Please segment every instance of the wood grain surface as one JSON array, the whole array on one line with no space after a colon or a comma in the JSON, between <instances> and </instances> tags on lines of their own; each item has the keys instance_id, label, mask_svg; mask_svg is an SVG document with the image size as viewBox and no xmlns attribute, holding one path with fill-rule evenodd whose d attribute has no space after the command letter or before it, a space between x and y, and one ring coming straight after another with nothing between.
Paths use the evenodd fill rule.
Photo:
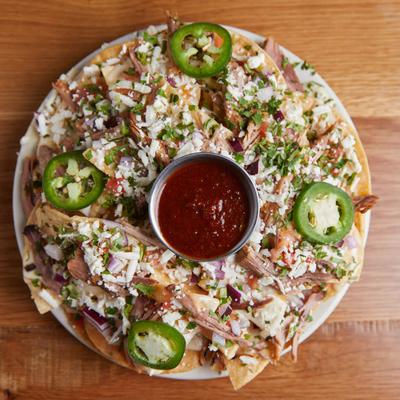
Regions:
<instances>
[{"instance_id":1,"label":"wood grain surface","mask_svg":"<svg viewBox=\"0 0 400 400\"><path fill-rule=\"evenodd\" d=\"M400 399L400 393L400 73L400 2L379 0L292 1L234 1L230 0L174 1L153 0L139 1L80 0L56 1L0 0L0 248L0 390L9 390L16 399L175 399L223 398L228 399ZM364 269L361 281L354 285L328 321L301 347L298 364L292 364L287 357L277 366L268 368L255 380L238 393L234 392L226 379L207 381L176 381L140 376L108 362L79 343L63 329L51 315L39 316L22 281L20 260L13 232L11 195L13 174L19 142L32 116L55 78L104 42L147 25L163 22L165 9L177 10L186 21L207 20L236 26L265 35L272 35L283 45L313 64L342 100L354 119L369 157L374 192L382 198L373 213Z\"/></svg>"}]
</instances>

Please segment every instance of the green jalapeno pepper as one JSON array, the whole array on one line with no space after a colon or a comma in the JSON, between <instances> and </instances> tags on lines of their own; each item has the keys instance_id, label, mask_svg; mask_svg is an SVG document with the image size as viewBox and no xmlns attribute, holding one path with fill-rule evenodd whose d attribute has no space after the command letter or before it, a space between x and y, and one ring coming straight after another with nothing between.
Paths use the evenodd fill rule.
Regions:
<instances>
[{"instance_id":1,"label":"green jalapeno pepper","mask_svg":"<svg viewBox=\"0 0 400 400\"><path fill-rule=\"evenodd\" d=\"M143 320L134 322L131 327L128 336L128 341L127 345L128 353L133 360L150 368L163 370L175 368L179 363L184 355L186 343L184 338L180 332L171 326L163 322Z\"/></svg>"},{"instance_id":2,"label":"green jalapeno pepper","mask_svg":"<svg viewBox=\"0 0 400 400\"><path fill-rule=\"evenodd\" d=\"M307 240L313 243L326 244L331 244L339 242L350 230L353 224L354 216L354 208L351 199L347 193L337 187L324 182L315 182L306 186L301 192L296 200L293 211L293 218L297 231Z\"/></svg>"},{"instance_id":3,"label":"green jalapeno pepper","mask_svg":"<svg viewBox=\"0 0 400 400\"><path fill-rule=\"evenodd\" d=\"M53 205L58 208L70 211L78 210L86 207L94 202L100 195L104 189L105 179L105 175L93 165L84 158L81 151L71 151L55 156L48 162L43 175L43 189L47 200Z\"/></svg>"},{"instance_id":4,"label":"green jalapeno pepper","mask_svg":"<svg viewBox=\"0 0 400 400\"><path fill-rule=\"evenodd\" d=\"M179 69L189 76L196 78L204 78L216 75L219 72L227 65L231 57L232 51L232 44L231 37L228 31L220 25L209 23L195 23L186 25L175 31L171 39L170 45L172 58Z\"/></svg>"}]
</instances>

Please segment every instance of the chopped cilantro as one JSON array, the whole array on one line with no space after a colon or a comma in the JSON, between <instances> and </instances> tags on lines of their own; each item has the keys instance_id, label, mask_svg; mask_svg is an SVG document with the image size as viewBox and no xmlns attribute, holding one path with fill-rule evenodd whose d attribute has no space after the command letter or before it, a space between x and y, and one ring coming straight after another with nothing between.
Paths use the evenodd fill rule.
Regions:
<instances>
[{"instance_id":1,"label":"chopped cilantro","mask_svg":"<svg viewBox=\"0 0 400 400\"><path fill-rule=\"evenodd\" d=\"M311 75L315 75L315 73L316 73L314 68L310 63L305 60L301 65L301 67L300 65L301 70L306 70L310 71Z\"/></svg>"},{"instance_id":2,"label":"chopped cilantro","mask_svg":"<svg viewBox=\"0 0 400 400\"><path fill-rule=\"evenodd\" d=\"M176 94L171 94L169 99L169 103L177 104L179 100L179 96Z\"/></svg>"},{"instance_id":3,"label":"chopped cilantro","mask_svg":"<svg viewBox=\"0 0 400 400\"><path fill-rule=\"evenodd\" d=\"M146 246L144 245L145 244L139 243L139 260L140 262L143 261L145 254L146 250Z\"/></svg>"},{"instance_id":4,"label":"chopped cilantro","mask_svg":"<svg viewBox=\"0 0 400 400\"><path fill-rule=\"evenodd\" d=\"M130 133L130 131L128 123L124 120L123 120L120 125L120 133L124 136L128 136Z\"/></svg>"},{"instance_id":5,"label":"chopped cilantro","mask_svg":"<svg viewBox=\"0 0 400 400\"><path fill-rule=\"evenodd\" d=\"M115 315L117 311L117 308L112 306L108 307L106 307L105 310L106 314L111 315Z\"/></svg>"},{"instance_id":6,"label":"chopped cilantro","mask_svg":"<svg viewBox=\"0 0 400 400\"><path fill-rule=\"evenodd\" d=\"M194 321L190 321L186 327L186 329L191 330L195 329L197 326L197 325Z\"/></svg>"},{"instance_id":7,"label":"chopped cilantro","mask_svg":"<svg viewBox=\"0 0 400 400\"><path fill-rule=\"evenodd\" d=\"M235 153L234 152L233 157L237 163L243 163L244 161L244 155L240 153Z\"/></svg>"},{"instance_id":8,"label":"chopped cilantro","mask_svg":"<svg viewBox=\"0 0 400 400\"><path fill-rule=\"evenodd\" d=\"M145 295L148 296L152 294L154 292L155 288L152 286L141 283L138 283L134 285L135 288Z\"/></svg>"},{"instance_id":9,"label":"chopped cilantro","mask_svg":"<svg viewBox=\"0 0 400 400\"><path fill-rule=\"evenodd\" d=\"M158 41L157 36L153 35L150 35L149 33L145 31L143 35L143 39L147 42L151 43L153 46L157 45Z\"/></svg>"},{"instance_id":10,"label":"chopped cilantro","mask_svg":"<svg viewBox=\"0 0 400 400\"><path fill-rule=\"evenodd\" d=\"M282 65L281 63L282 69L285 69L288 64L289 64L289 61L287 57L285 55L282 60Z\"/></svg>"},{"instance_id":11,"label":"chopped cilantro","mask_svg":"<svg viewBox=\"0 0 400 400\"><path fill-rule=\"evenodd\" d=\"M191 269L196 268L199 264L197 262L181 258L180 261L181 265L185 268L187 269Z\"/></svg>"},{"instance_id":12,"label":"chopped cilantro","mask_svg":"<svg viewBox=\"0 0 400 400\"><path fill-rule=\"evenodd\" d=\"M158 139L167 140L179 141L184 139L184 136L175 129L168 125L166 127L162 129L160 133L158 135Z\"/></svg>"},{"instance_id":13,"label":"chopped cilantro","mask_svg":"<svg viewBox=\"0 0 400 400\"><path fill-rule=\"evenodd\" d=\"M133 307L133 305L131 304L125 304L123 311L123 315L128 319L129 319L130 313Z\"/></svg>"},{"instance_id":14,"label":"chopped cilantro","mask_svg":"<svg viewBox=\"0 0 400 400\"><path fill-rule=\"evenodd\" d=\"M270 100L268 101L267 106L267 110L269 114L274 115L278 110L282 102L282 100L276 99L275 96L272 96Z\"/></svg>"},{"instance_id":15,"label":"chopped cilantro","mask_svg":"<svg viewBox=\"0 0 400 400\"><path fill-rule=\"evenodd\" d=\"M160 88L159 90L158 88L157 95L163 96L161 97L167 98L167 96L164 90Z\"/></svg>"},{"instance_id":16,"label":"chopped cilantro","mask_svg":"<svg viewBox=\"0 0 400 400\"><path fill-rule=\"evenodd\" d=\"M138 114L143 110L144 106L142 103L139 103L135 105L130 109L130 112L137 114Z\"/></svg>"},{"instance_id":17,"label":"chopped cilantro","mask_svg":"<svg viewBox=\"0 0 400 400\"><path fill-rule=\"evenodd\" d=\"M251 118L252 118L252 119L256 125L260 125L263 119L263 117L261 113L257 111L257 112L253 114Z\"/></svg>"},{"instance_id":18,"label":"chopped cilantro","mask_svg":"<svg viewBox=\"0 0 400 400\"><path fill-rule=\"evenodd\" d=\"M131 76L135 75L136 73L135 69L131 67L128 68L128 69L124 71L125 74Z\"/></svg>"},{"instance_id":19,"label":"chopped cilantro","mask_svg":"<svg viewBox=\"0 0 400 400\"><path fill-rule=\"evenodd\" d=\"M39 287L40 285L40 279L38 278L31 280L32 285L35 287Z\"/></svg>"}]
</instances>

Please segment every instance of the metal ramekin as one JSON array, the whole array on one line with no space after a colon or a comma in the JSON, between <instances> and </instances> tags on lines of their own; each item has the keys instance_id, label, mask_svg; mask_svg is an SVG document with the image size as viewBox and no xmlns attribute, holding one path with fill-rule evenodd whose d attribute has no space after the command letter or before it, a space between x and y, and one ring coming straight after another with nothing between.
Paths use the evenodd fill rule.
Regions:
<instances>
[{"instance_id":1,"label":"metal ramekin","mask_svg":"<svg viewBox=\"0 0 400 400\"><path fill-rule=\"evenodd\" d=\"M258 197L256 189L253 182L247 172L235 162L229 158L218 154L206 152L200 152L181 157L170 163L159 175L155 181L150 193L149 206L149 218L155 234L164 245L178 256L195 261L211 261L221 259L237 252L245 245L252 233L257 223L259 211ZM158 207L160 196L165 186L167 180L172 173L185 165L195 162L209 160L216 160L220 162L225 163L236 170L246 190L249 201L249 206L250 210L249 221L247 228L241 240L228 252L216 258L208 259L199 259L191 258L177 251L166 241L161 232L158 222Z\"/></svg>"}]
</instances>

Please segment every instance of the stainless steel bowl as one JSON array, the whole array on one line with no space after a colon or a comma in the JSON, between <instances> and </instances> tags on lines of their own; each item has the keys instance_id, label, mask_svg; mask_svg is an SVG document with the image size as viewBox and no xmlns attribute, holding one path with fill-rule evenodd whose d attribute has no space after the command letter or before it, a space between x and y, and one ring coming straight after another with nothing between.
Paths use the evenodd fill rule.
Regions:
<instances>
[{"instance_id":1,"label":"stainless steel bowl","mask_svg":"<svg viewBox=\"0 0 400 400\"><path fill-rule=\"evenodd\" d=\"M195 153L185 156L179 158L170 163L159 175L155 181L150 193L149 208L149 218L154 231L156 235L163 244L178 256L195 261L212 261L226 257L239 251L245 245L252 233L257 223L259 211L258 197L256 189L248 173L238 164L229 158L215 153L203 152L199 153ZM216 160L225 163L236 170L246 190L249 201L249 206L250 210L249 221L247 228L241 240L228 252L216 258L210 259L195 259L182 254L169 245L163 236L158 221L158 206L160 197L168 178L178 169L190 163L201 161Z\"/></svg>"}]
</instances>

